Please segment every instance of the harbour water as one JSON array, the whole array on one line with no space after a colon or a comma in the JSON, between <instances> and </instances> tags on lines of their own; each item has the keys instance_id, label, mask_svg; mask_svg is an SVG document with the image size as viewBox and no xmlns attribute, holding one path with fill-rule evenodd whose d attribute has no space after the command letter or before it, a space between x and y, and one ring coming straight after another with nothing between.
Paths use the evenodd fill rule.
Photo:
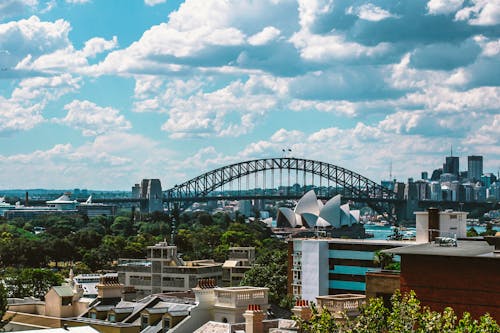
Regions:
<instances>
[{"instance_id":1,"label":"harbour water","mask_svg":"<svg viewBox=\"0 0 500 333\"><path fill-rule=\"evenodd\" d=\"M387 237L393 233L391 226L365 225L365 229L367 233L371 233L375 236L371 239L387 239ZM409 227L405 230L402 230L401 233L405 235L410 236L411 234L415 235L416 230L415 227ZM485 231L486 228L481 226L474 226L474 228L479 234ZM500 227L494 225L493 229L500 232ZM467 229L468 230L472 227L468 226Z\"/></svg>"}]
</instances>

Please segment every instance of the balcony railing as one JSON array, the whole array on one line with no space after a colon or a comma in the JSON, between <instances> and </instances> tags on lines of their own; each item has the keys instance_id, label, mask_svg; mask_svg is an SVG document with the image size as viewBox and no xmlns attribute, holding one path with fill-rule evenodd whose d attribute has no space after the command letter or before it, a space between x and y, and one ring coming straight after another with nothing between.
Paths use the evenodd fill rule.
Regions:
<instances>
[{"instance_id":1,"label":"balcony railing","mask_svg":"<svg viewBox=\"0 0 500 333\"><path fill-rule=\"evenodd\" d=\"M345 314L350 317L357 316L359 313L359 308L364 304L366 299L365 295L353 294L339 294L335 295L321 296L317 297L318 307L320 309L326 309L333 315L338 318L342 318L344 313Z\"/></svg>"}]
</instances>

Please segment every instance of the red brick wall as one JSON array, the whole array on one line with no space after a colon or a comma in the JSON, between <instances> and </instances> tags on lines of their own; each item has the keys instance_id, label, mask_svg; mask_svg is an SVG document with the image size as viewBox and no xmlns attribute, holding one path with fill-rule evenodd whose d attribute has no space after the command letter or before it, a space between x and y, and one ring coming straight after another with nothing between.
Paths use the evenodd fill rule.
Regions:
<instances>
[{"instance_id":1,"label":"red brick wall","mask_svg":"<svg viewBox=\"0 0 500 333\"><path fill-rule=\"evenodd\" d=\"M460 317L464 311L469 311L476 319L488 311L497 321L500 321L500 261L492 258L479 258L403 255L402 259L400 280L402 292L414 290L422 304L430 307L434 310L442 311L446 306L451 306Z\"/></svg>"}]
</instances>

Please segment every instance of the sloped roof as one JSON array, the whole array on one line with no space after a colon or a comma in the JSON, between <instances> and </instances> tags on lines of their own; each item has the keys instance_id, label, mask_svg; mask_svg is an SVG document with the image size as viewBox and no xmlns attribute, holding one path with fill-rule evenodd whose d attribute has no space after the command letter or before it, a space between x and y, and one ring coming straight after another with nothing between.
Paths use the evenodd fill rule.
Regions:
<instances>
[{"instance_id":1,"label":"sloped roof","mask_svg":"<svg viewBox=\"0 0 500 333\"><path fill-rule=\"evenodd\" d=\"M71 287L69 286L55 286L51 288L60 296L63 297L72 297L73 295L73 291Z\"/></svg>"}]
</instances>

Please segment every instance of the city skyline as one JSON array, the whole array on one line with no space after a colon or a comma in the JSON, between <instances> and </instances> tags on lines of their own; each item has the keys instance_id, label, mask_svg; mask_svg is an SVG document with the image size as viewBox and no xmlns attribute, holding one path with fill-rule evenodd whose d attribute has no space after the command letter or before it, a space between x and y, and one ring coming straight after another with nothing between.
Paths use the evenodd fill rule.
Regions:
<instances>
[{"instance_id":1,"label":"city skyline","mask_svg":"<svg viewBox=\"0 0 500 333\"><path fill-rule=\"evenodd\" d=\"M420 1L397 3L390 1L320 1L262 0L249 2L136 0L127 2L86 0L8 0L0 4L0 166L0 188L76 188L129 190L132 185L144 178L157 178L168 188L212 169L236 162L259 158L282 156L283 148L289 156L319 160L350 169L378 182L391 176L402 181L439 168L453 145L453 155L460 157L460 171L467 170L467 156L484 155L483 171L497 174L500 164L500 31L500 3L496 1Z\"/></svg>"}]
</instances>

